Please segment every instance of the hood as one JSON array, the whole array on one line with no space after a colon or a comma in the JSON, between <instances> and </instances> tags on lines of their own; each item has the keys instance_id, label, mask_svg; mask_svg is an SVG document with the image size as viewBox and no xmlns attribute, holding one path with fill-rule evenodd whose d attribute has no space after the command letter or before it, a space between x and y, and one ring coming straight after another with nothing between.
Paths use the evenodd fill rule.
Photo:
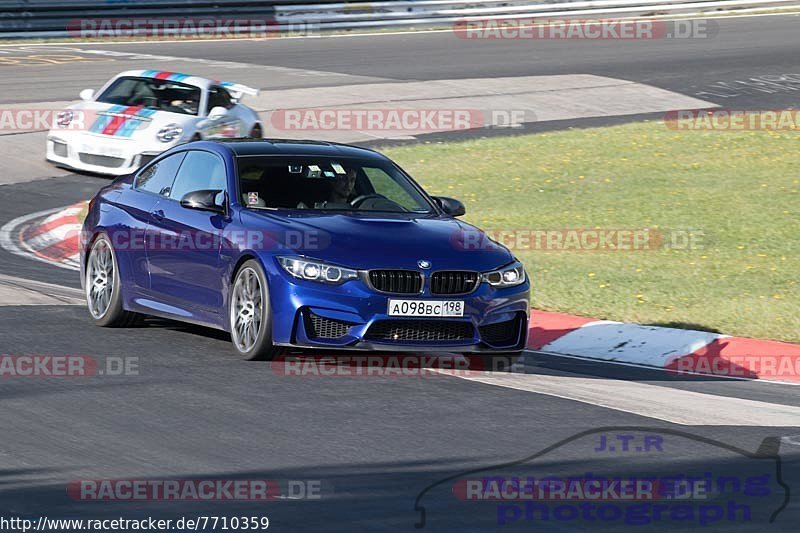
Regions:
<instances>
[{"instance_id":1,"label":"hood","mask_svg":"<svg viewBox=\"0 0 800 533\"><path fill-rule=\"evenodd\" d=\"M454 269L487 271L504 266L514 260L513 255L504 247L492 241L479 229L466 223L449 217L400 214L306 214L278 215L262 211L242 211L242 220L245 227L270 235L267 239L272 245L266 247L271 251L277 248L287 249L287 255L301 255L357 269L387 268L420 270L417 261L426 260L431 263L431 271Z\"/></svg>"},{"instance_id":2,"label":"hood","mask_svg":"<svg viewBox=\"0 0 800 533\"><path fill-rule=\"evenodd\" d=\"M92 101L73 104L67 108L75 113L74 123L65 129L74 131L78 130L105 136L119 138L142 138L153 139L160 129L169 124L177 124L184 126L198 118L196 116L146 108L139 106L125 106Z\"/></svg>"}]
</instances>

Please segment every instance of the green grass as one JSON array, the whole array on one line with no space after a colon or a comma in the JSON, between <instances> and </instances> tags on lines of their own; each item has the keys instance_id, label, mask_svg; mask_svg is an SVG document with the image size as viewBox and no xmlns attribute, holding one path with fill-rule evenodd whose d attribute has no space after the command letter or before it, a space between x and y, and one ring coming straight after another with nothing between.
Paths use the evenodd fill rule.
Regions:
<instances>
[{"instance_id":1,"label":"green grass","mask_svg":"<svg viewBox=\"0 0 800 533\"><path fill-rule=\"evenodd\" d=\"M536 308L615 320L714 330L735 335L800 342L800 132L682 132L670 130L657 121L611 127L447 143L430 143L387 148L382 151L399 162L433 194L457 197L467 205L466 220L485 229L650 228L666 234L673 230L691 230L703 241L692 249L661 248L648 251L567 251L515 250L533 278L532 304Z\"/></svg>"}]
</instances>

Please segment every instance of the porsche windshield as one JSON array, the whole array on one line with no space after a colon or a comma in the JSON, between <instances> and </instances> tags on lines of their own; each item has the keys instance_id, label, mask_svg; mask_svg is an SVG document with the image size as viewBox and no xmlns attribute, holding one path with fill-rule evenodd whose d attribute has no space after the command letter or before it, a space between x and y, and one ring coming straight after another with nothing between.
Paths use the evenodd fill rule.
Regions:
<instances>
[{"instance_id":1,"label":"porsche windshield","mask_svg":"<svg viewBox=\"0 0 800 533\"><path fill-rule=\"evenodd\" d=\"M117 79L104 91L97 98L97 102L127 106L136 106L189 115L197 115L200 107L201 90L197 87L180 83L152 78L130 77L122 77Z\"/></svg>"},{"instance_id":2,"label":"porsche windshield","mask_svg":"<svg viewBox=\"0 0 800 533\"><path fill-rule=\"evenodd\" d=\"M296 209L300 210L406 212L417 213L430 213L434 210L428 200L406 176L391 163L367 159L288 156L242 156L238 158L239 186L242 204L249 208Z\"/></svg>"}]
</instances>

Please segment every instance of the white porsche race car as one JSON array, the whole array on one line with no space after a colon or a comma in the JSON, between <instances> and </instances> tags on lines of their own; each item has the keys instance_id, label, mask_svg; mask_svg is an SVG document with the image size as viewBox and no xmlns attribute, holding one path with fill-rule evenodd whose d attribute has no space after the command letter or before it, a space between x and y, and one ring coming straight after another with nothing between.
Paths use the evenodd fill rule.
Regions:
<instances>
[{"instance_id":1,"label":"white porsche race car","mask_svg":"<svg viewBox=\"0 0 800 533\"><path fill-rule=\"evenodd\" d=\"M200 139L224 137L262 137L263 129L257 112L238 102L244 94L256 96L259 90L229 82L221 82L184 74L151 70L135 70L120 73L106 84L96 95L93 89L85 89L79 94L82 100L59 113L47 137L47 160L57 166L107 175L123 175L134 171L162 152L178 144Z\"/></svg>"}]
</instances>

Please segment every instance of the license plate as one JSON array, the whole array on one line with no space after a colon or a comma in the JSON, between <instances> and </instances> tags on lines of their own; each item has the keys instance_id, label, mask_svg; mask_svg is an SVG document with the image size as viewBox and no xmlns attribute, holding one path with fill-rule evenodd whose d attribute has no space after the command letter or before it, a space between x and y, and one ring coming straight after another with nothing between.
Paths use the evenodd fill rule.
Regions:
<instances>
[{"instance_id":1,"label":"license plate","mask_svg":"<svg viewBox=\"0 0 800 533\"><path fill-rule=\"evenodd\" d=\"M439 317L462 317L464 312L464 301L454 300L400 300L390 299L388 306L388 315L393 316Z\"/></svg>"},{"instance_id":2,"label":"license plate","mask_svg":"<svg viewBox=\"0 0 800 533\"><path fill-rule=\"evenodd\" d=\"M98 149L98 147L86 145L81 145L78 152L84 153L90 155L99 156L116 157L120 158L125 156L122 151L118 149Z\"/></svg>"}]
</instances>

